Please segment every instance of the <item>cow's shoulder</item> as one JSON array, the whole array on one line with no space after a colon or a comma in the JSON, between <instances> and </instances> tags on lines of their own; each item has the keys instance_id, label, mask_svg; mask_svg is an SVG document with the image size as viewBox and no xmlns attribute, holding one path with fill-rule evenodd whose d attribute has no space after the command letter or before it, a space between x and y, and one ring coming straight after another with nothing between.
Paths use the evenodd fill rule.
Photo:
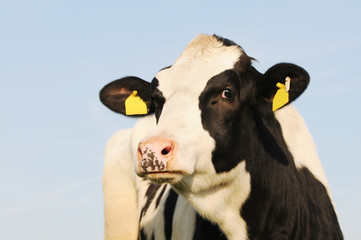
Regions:
<instances>
[{"instance_id":1,"label":"cow's shoulder","mask_svg":"<svg viewBox=\"0 0 361 240\"><path fill-rule=\"evenodd\" d=\"M107 143L105 151L105 161L106 165L107 163L111 164L112 162L116 162L120 159L118 154L122 154L122 149L126 146L129 141L131 135L132 129L122 129L111 136Z\"/></svg>"},{"instance_id":2,"label":"cow's shoulder","mask_svg":"<svg viewBox=\"0 0 361 240\"><path fill-rule=\"evenodd\" d=\"M300 170L303 168L307 168L311 172L314 177L324 185L328 192L330 197L331 197L329 186L327 180L317 153L316 146L303 118L299 113L292 105L289 105L275 112L276 117L280 124L284 138L289 150L293 157L296 167Z\"/></svg>"},{"instance_id":3,"label":"cow's shoulder","mask_svg":"<svg viewBox=\"0 0 361 240\"><path fill-rule=\"evenodd\" d=\"M137 207L137 198L135 186L135 175L132 170L132 160L129 148L130 146L129 141L131 134L131 129L125 129L118 132L111 137L107 145L105 155L105 161L103 171L103 184L104 200L105 222L105 234L104 239L137 239L138 230Z\"/></svg>"}]
</instances>

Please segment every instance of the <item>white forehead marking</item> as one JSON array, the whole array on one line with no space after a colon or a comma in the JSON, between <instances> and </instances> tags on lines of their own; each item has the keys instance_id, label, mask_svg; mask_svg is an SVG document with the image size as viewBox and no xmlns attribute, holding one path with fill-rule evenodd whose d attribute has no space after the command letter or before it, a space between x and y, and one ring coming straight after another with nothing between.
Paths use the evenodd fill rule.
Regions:
<instances>
[{"instance_id":1,"label":"white forehead marking","mask_svg":"<svg viewBox=\"0 0 361 240\"><path fill-rule=\"evenodd\" d=\"M228 69L232 69L243 53L243 50L238 46L226 46L214 36L201 34L190 42L186 48L180 56L175 62L172 67L159 72L156 77L159 81L159 90L162 91L163 95L166 99L175 91L180 91L194 94L198 97L203 90L208 80L212 77Z\"/></svg>"}]
</instances>

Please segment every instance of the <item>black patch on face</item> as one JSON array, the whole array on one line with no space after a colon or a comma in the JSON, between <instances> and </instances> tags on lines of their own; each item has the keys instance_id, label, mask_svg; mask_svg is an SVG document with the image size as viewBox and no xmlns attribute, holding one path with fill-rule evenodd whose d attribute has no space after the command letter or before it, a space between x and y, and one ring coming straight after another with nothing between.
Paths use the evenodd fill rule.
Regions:
<instances>
[{"instance_id":1,"label":"black patch on face","mask_svg":"<svg viewBox=\"0 0 361 240\"><path fill-rule=\"evenodd\" d=\"M173 218L176 205L178 197L178 194L172 189L170 189L169 193L166 200L164 208L164 222L165 236L166 240L171 240L173 224Z\"/></svg>"},{"instance_id":2,"label":"black patch on face","mask_svg":"<svg viewBox=\"0 0 361 240\"><path fill-rule=\"evenodd\" d=\"M237 166L239 162L245 159L252 142L251 135L249 131L250 124L254 124L252 120L252 112L250 112L254 103L252 96L254 87L249 79L250 74L238 73L232 70L228 70L211 78L208 82L204 90L199 97L199 107L201 111L201 116L203 128L207 130L216 143L216 147L212 154L212 162L217 173L226 172ZM229 88L233 93L232 99L222 97L224 90Z\"/></svg>"},{"instance_id":3,"label":"black patch on face","mask_svg":"<svg viewBox=\"0 0 361 240\"><path fill-rule=\"evenodd\" d=\"M257 84L263 76L255 69L252 67L246 72L237 71L237 69L224 71L224 72L211 78L208 82L199 99L203 127L210 133L211 137L215 139L216 145L215 149L212 154L212 162L217 173L225 172L229 171L238 165L242 160L251 159L258 154L259 149L265 149L268 155L274 159L286 165L292 157L287 148L278 122L275 118L273 111L271 109L271 103L258 98L257 88ZM232 99L223 99L221 93L225 89L231 89L234 93L235 97Z\"/></svg>"}]
</instances>

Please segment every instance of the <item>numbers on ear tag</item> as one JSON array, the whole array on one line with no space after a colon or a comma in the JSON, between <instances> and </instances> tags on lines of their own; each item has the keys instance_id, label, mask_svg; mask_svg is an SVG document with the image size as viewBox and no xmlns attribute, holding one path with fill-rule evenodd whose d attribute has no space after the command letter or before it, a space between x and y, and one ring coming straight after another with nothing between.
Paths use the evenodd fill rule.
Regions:
<instances>
[{"instance_id":1,"label":"numbers on ear tag","mask_svg":"<svg viewBox=\"0 0 361 240\"><path fill-rule=\"evenodd\" d=\"M133 93L126 99L125 103L125 107L126 115L142 115L147 114L147 106L145 102L138 96L137 95L137 91L133 91Z\"/></svg>"},{"instance_id":2,"label":"numbers on ear tag","mask_svg":"<svg viewBox=\"0 0 361 240\"><path fill-rule=\"evenodd\" d=\"M275 111L283 106L289 102L289 94L286 90L286 88L285 84L279 83L278 83L275 85L279 88L276 93L273 100L273 106L272 110Z\"/></svg>"},{"instance_id":3,"label":"numbers on ear tag","mask_svg":"<svg viewBox=\"0 0 361 240\"><path fill-rule=\"evenodd\" d=\"M285 79L285 84L286 92L289 92L290 88L291 79L288 75Z\"/></svg>"}]
</instances>

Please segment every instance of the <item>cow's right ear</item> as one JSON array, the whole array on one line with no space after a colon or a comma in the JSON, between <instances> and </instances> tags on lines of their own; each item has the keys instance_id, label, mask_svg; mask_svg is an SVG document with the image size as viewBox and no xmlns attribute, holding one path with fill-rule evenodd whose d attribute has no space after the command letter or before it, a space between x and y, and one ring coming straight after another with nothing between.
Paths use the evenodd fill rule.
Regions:
<instances>
[{"instance_id":1,"label":"cow's right ear","mask_svg":"<svg viewBox=\"0 0 361 240\"><path fill-rule=\"evenodd\" d=\"M288 63L280 63L273 66L265 72L264 77L260 83L258 91L260 95L269 101L273 103L273 109L274 111L280 108L293 101L301 95L307 87L310 81L310 77L306 70L301 67L294 64ZM276 94L279 92L281 94Z\"/></svg>"},{"instance_id":2,"label":"cow's right ear","mask_svg":"<svg viewBox=\"0 0 361 240\"><path fill-rule=\"evenodd\" d=\"M101 90L99 96L102 103L107 107L113 111L119 113L129 116L144 116L150 114L154 112L154 106L152 102L151 91L150 83L143 80L137 77L129 76L131 77L125 77L114 81L104 86Z\"/></svg>"}]
</instances>

